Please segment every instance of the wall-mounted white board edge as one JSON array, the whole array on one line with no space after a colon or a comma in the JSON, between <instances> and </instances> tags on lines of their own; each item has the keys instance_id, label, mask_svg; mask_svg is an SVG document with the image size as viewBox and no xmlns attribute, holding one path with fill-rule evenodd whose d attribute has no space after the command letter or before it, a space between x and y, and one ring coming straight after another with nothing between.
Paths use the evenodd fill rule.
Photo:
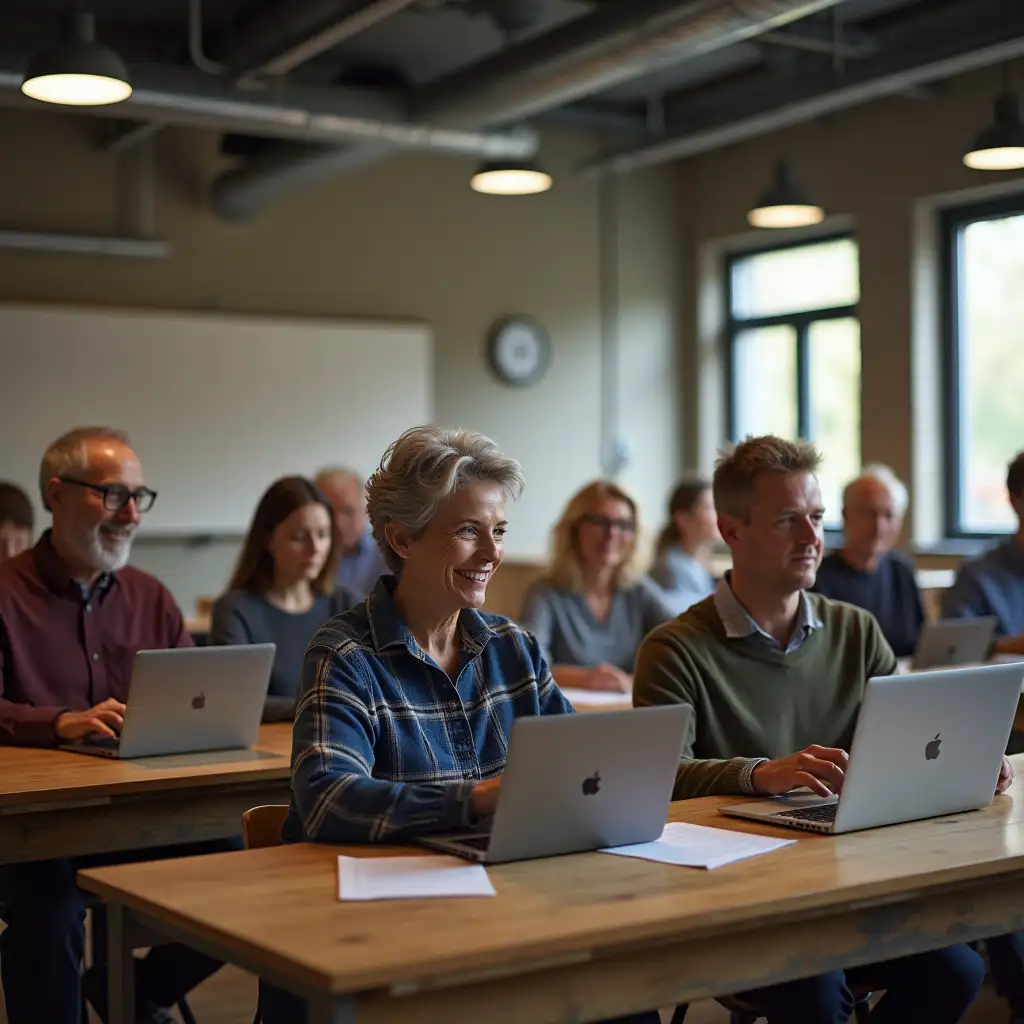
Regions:
<instances>
[{"instance_id":1,"label":"wall-mounted white board edge","mask_svg":"<svg viewBox=\"0 0 1024 1024\"><path fill-rule=\"evenodd\" d=\"M148 485L158 491L157 503L145 517L139 538L239 535L246 530L260 495L275 478L290 474L311 474L325 465L343 464L368 475L377 466L388 445L409 427L432 421L434 405L432 333L425 324L0 303L0 477L25 486L42 514L37 482L40 458L49 443L71 427L99 424L127 430L141 458Z\"/></svg>"}]
</instances>

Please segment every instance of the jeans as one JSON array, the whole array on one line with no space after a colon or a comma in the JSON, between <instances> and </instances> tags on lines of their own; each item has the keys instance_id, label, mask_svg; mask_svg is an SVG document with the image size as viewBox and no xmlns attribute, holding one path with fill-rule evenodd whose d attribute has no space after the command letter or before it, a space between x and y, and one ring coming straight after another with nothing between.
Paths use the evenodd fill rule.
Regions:
<instances>
[{"instance_id":1,"label":"jeans","mask_svg":"<svg viewBox=\"0 0 1024 1024\"><path fill-rule=\"evenodd\" d=\"M305 1024L306 1016L304 1001L290 993L260 981L259 1004L263 1024ZM656 1009L603 1022L603 1024L660 1024L660 1018Z\"/></svg>"},{"instance_id":2,"label":"jeans","mask_svg":"<svg viewBox=\"0 0 1024 1024\"><path fill-rule=\"evenodd\" d=\"M0 867L0 898L7 927L0 936L0 967L9 1024L81 1024L81 968L84 951L85 898L74 880L79 869L123 862L160 859L241 848L240 839L150 850L8 865ZM170 1006L222 965L217 961L181 945L156 946L138 966L137 977L141 994L160 1006Z\"/></svg>"},{"instance_id":3,"label":"jeans","mask_svg":"<svg viewBox=\"0 0 1024 1024\"><path fill-rule=\"evenodd\" d=\"M995 985L1000 996L1008 1002L1013 1019L1024 1020L1024 933L1016 932L989 939L985 943Z\"/></svg>"},{"instance_id":4,"label":"jeans","mask_svg":"<svg viewBox=\"0 0 1024 1024\"><path fill-rule=\"evenodd\" d=\"M744 993L743 998L750 1001L763 1012L770 1024L845 1024L853 1011L854 999L851 988L884 990L885 994L872 1011L872 1024L956 1024L977 996L984 979L983 960L967 945L958 945L895 960L829 973Z\"/></svg>"}]
</instances>

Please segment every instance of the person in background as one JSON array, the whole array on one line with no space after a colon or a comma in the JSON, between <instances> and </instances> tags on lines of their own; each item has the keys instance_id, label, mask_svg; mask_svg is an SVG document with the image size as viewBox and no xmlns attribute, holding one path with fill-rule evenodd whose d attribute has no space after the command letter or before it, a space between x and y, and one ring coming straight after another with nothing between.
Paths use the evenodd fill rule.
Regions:
<instances>
[{"instance_id":1,"label":"person in background","mask_svg":"<svg viewBox=\"0 0 1024 1024\"><path fill-rule=\"evenodd\" d=\"M152 507L157 494L146 485L140 461L125 433L100 426L71 430L51 444L41 460L39 484L43 507L52 514L52 525L34 547L0 564L0 744L47 748L93 735L113 737L121 726L136 651L192 646L174 599L155 578L126 565L141 515ZM0 936L0 965L9 1024L79 1024L83 986L80 974L84 947L84 901L75 881L78 868L122 860L145 860L222 849L241 844L207 843L122 854L0 866L0 896L6 928ZM137 1021L167 1020L167 1009L221 964L182 945L156 946L136 967ZM92 967L85 978L85 994L104 1021L107 996L105 970Z\"/></svg>"},{"instance_id":2,"label":"person in background","mask_svg":"<svg viewBox=\"0 0 1024 1024\"><path fill-rule=\"evenodd\" d=\"M7 482L0 482L0 562L15 556L31 547L34 525L34 516L31 500L17 485Z\"/></svg>"},{"instance_id":3,"label":"person in background","mask_svg":"<svg viewBox=\"0 0 1024 1024\"><path fill-rule=\"evenodd\" d=\"M943 615L950 618L970 618L994 616L996 620L996 635L995 652L1024 655L1024 450L1010 463L1007 476L1007 489L1010 503L1018 520L1018 528L1014 534L979 557L965 562L960 567L953 586L944 593L942 601Z\"/></svg>"},{"instance_id":4,"label":"person in background","mask_svg":"<svg viewBox=\"0 0 1024 1024\"><path fill-rule=\"evenodd\" d=\"M348 469L335 467L322 470L315 477L315 484L328 499L333 510L333 541L337 567L336 582L339 587L361 598L372 590L378 578L390 571L375 542L367 519L365 482L361 476Z\"/></svg>"},{"instance_id":5,"label":"person in background","mask_svg":"<svg viewBox=\"0 0 1024 1024\"><path fill-rule=\"evenodd\" d=\"M715 582L707 566L711 546L719 537L710 484L707 480L697 477L682 480L672 492L668 507L669 520L658 538L655 563L649 575L662 590L666 605L675 614L679 614L714 592Z\"/></svg>"},{"instance_id":6,"label":"person in background","mask_svg":"<svg viewBox=\"0 0 1024 1024\"><path fill-rule=\"evenodd\" d=\"M658 587L649 579L637 577L639 510L633 498L613 482L597 481L585 486L571 498L553 531L553 559L548 574L528 590L519 623L536 637L560 687L625 692L632 688L632 674L638 648L646 633L672 616Z\"/></svg>"},{"instance_id":7,"label":"person in background","mask_svg":"<svg viewBox=\"0 0 1024 1024\"><path fill-rule=\"evenodd\" d=\"M291 721L300 680L302 661L307 644L320 625L359 599L344 589L335 589L332 544L332 509L326 497L310 480L297 476L281 478L270 486L259 502L226 593L214 603L210 641L213 645L275 643L276 648L263 721Z\"/></svg>"},{"instance_id":8,"label":"person in background","mask_svg":"<svg viewBox=\"0 0 1024 1024\"><path fill-rule=\"evenodd\" d=\"M636 707L682 703L694 708L674 791L674 799L723 794L780 795L804 786L823 796L841 788L849 744L868 677L895 673L897 661L874 619L863 610L810 593L823 548L823 505L815 474L821 458L811 445L769 436L747 439L719 461L712 481L719 528L733 555L733 565L712 596L653 632L641 645L633 697ZM982 958L965 944L763 988L744 995L771 1024L838 1024L850 1018L854 1004L851 985L886 992L871 1012L873 1024L956 1024L974 1000L985 976ZM1012 768L1005 760L998 784L1001 792L1012 782Z\"/></svg>"},{"instance_id":9,"label":"person in background","mask_svg":"<svg viewBox=\"0 0 1024 1024\"><path fill-rule=\"evenodd\" d=\"M907 488L887 466L872 464L864 468L859 476L847 485L843 494L844 548L823 557L813 589L827 597L852 604L871 612L897 658L909 657L914 653L924 621L924 612L913 565L907 557L892 550L900 536L908 502Z\"/></svg>"},{"instance_id":10,"label":"person in background","mask_svg":"<svg viewBox=\"0 0 1024 1024\"><path fill-rule=\"evenodd\" d=\"M367 843L403 842L425 833L469 827L493 813L498 798L510 732L517 717L572 713L556 686L535 640L511 621L482 611L489 582L502 563L507 525L504 505L521 493L524 483L521 466L480 433L427 426L406 431L389 449L368 485L370 518L374 536L393 574L381 578L368 599L322 626L306 652L293 734L291 806L281 834L288 842ZM265 1024L301 1023L305 1013L295 998L265 984L260 993ZM634 1020L657 1024L656 1012Z\"/></svg>"}]
</instances>

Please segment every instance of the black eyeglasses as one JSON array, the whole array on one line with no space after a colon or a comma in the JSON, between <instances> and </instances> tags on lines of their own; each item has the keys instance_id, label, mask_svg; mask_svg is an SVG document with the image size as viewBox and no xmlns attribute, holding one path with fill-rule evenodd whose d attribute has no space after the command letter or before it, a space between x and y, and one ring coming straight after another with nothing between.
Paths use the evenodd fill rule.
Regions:
<instances>
[{"instance_id":1,"label":"black eyeglasses","mask_svg":"<svg viewBox=\"0 0 1024 1024\"><path fill-rule=\"evenodd\" d=\"M119 512L131 501L135 502L136 509L140 513L148 512L152 508L158 493L146 487L141 487L133 491L122 485L98 485L72 478L62 476L57 478L63 483L84 487L102 495L104 507L109 511Z\"/></svg>"},{"instance_id":2,"label":"black eyeglasses","mask_svg":"<svg viewBox=\"0 0 1024 1024\"><path fill-rule=\"evenodd\" d=\"M632 534L636 527L635 522L631 519L615 519L607 516L595 514L581 516L580 522L594 526L605 531L609 531L616 529L625 534Z\"/></svg>"}]
</instances>

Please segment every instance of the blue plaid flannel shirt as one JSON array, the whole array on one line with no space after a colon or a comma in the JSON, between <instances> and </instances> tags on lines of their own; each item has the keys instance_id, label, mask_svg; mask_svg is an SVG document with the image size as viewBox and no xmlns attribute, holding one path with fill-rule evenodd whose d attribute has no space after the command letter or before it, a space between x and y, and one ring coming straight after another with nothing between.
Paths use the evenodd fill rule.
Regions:
<instances>
[{"instance_id":1,"label":"blue plaid flannel shirt","mask_svg":"<svg viewBox=\"0 0 1024 1024\"><path fill-rule=\"evenodd\" d=\"M461 658L454 683L419 647L400 615L391 594L398 581L384 576L364 602L327 621L314 636L306 652L293 732L291 805L283 830L284 841L361 842L394 841L471 824L470 796L474 782L500 775L504 768L512 723L520 716L573 712L556 685L533 636L503 617L467 609L460 612Z\"/></svg>"}]
</instances>

